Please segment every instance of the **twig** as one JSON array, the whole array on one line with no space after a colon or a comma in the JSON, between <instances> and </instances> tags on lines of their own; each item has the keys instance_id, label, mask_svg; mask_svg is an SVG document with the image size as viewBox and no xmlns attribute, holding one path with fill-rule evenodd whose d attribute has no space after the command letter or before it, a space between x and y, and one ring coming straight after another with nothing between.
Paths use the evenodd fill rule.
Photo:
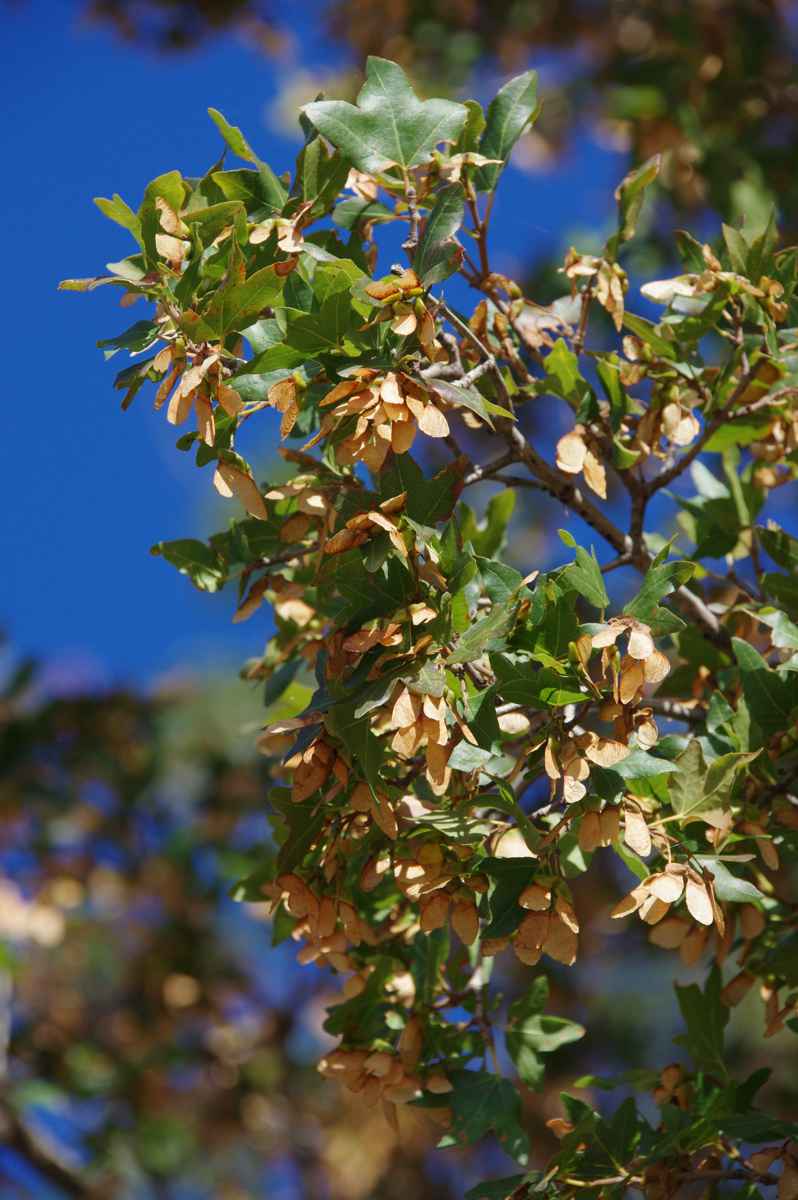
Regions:
<instances>
[{"instance_id":1,"label":"twig","mask_svg":"<svg viewBox=\"0 0 798 1200\"><path fill-rule=\"evenodd\" d=\"M462 481L465 487L491 478L497 472L517 461L513 452L509 451L485 466L475 464Z\"/></svg>"},{"instance_id":2,"label":"twig","mask_svg":"<svg viewBox=\"0 0 798 1200\"><path fill-rule=\"evenodd\" d=\"M409 234L402 247L406 251L412 263L413 256L419 241L420 221L420 214L417 204L417 194L415 186L411 183L409 174L405 171L404 180L404 192L408 208L409 222Z\"/></svg>"},{"instance_id":3,"label":"twig","mask_svg":"<svg viewBox=\"0 0 798 1200\"><path fill-rule=\"evenodd\" d=\"M736 405L756 376L758 364L743 375L726 404L706 421L702 432L686 453L677 462L644 485L645 494L648 498L680 476L695 460L703 450L711 437L725 422L750 416L762 408L769 407L786 397L786 393L792 393L798 389L783 389L774 394L761 397L734 411Z\"/></svg>"},{"instance_id":4,"label":"twig","mask_svg":"<svg viewBox=\"0 0 798 1200\"><path fill-rule=\"evenodd\" d=\"M514 457L510 460L524 463L541 488L573 511L604 538L619 555L629 555L632 564L644 573L650 565L651 557L640 544L636 547L631 536L625 534L591 501L585 496L572 478L564 479L561 473L552 468L530 444L513 419L499 418L496 423L497 431L503 435ZM505 405L511 402L503 376L494 356L470 326L465 322L441 299L438 306L440 311L480 353L497 382ZM677 591L677 596L699 622L710 639L725 648L729 642L729 637L703 599L683 585ZM647 499L652 491L640 487L639 492ZM641 514L645 512L645 502L641 499L638 503Z\"/></svg>"},{"instance_id":5,"label":"twig","mask_svg":"<svg viewBox=\"0 0 798 1200\"><path fill-rule=\"evenodd\" d=\"M591 302L593 298L593 285L591 281L584 289L581 294L581 304L579 324L576 332L572 340L572 347L574 354L578 356L582 353L586 336L589 313Z\"/></svg>"},{"instance_id":6,"label":"twig","mask_svg":"<svg viewBox=\"0 0 798 1200\"><path fill-rule=\"evenodd\" d=\"M654 710L654 712L665 717L692 725L702 725L706 716L704 711L686 704L666 698L651 697L646 700L646 705Z\"/></svg>"}]
</instances>

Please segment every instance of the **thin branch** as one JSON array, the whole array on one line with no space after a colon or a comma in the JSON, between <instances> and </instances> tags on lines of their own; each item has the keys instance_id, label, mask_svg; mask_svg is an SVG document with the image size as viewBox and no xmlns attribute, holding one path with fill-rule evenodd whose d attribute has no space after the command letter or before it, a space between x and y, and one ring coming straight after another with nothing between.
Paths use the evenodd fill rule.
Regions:
<instances>
[{"instance_id":1,"label":"thin branch","mask_svg":"<svg viewBox=\"0 0 798 1200\"><path fill-rule=\"evenodd\" d=\"M700 708L666 698L651 697L645 701L646 705L654 710L654 712L670 719L697 726L704 723L706 716L705 712Z\"/></svg>"},{"instance_id":2,"label":"thin branch","mask_svg":"<svg viewBox=\"0 0 798 1200\"><path fill-rule=\"evenodd\" d=\"M669 468L659 474L645 485L645 494L649 497L678 478L696 459L703 450L714 433L725 423L747 417L762 409L779 403L798 390L793 388L780 389L777 393L759 398L740 408L735 410L736 405L755 378L759 363L742 376L727 403L706 421L702 432L686 453Z\"/></svg>"},{"instance_id":3,"label":"thin branch","mask_svg":"<svg viewBox=\"0 0 798 1200\"><path fill-rule=\"evenodd\" d=\"M513 419L499 418L496 425L514 456L513 461L524 463L541 488L579 516L608 542L619 555L629 555L634 566L642 572L647 570L652 560L641 544L636 547L631 536L623 533L581 490L572 478L566 478L547 463L528 441ZM702 626L710 640L724 647L729 643L728 635L702 597L682 585L677 591L678 598ZM481 354L496 381L505 404L512 403L505 382L495 357L470 326L454 313L442 299L438 309Z\"/></svg>"},{"instance_id":4,"label":"thin branch","mask_svg":"<svg viewBox=\"0 0 798 1200\"><path fill-rule=\"evenodd\" d=\"M473 465L472 469L465 477L463 481L465 487L491 478L499 471L517 461L516 457L512 451L508 451L492 462L483 466L478 464Z\"/></svg>"},{"instance_id":5,"label":"thin branch","mask_svg":"<svg viewBox=\"0 0 798 1200\"><path fill-rule=\"evenodd\" d=\"M586 336L589 312L594 290L592 282L584 288L581 294L581 303L579 324L576 332L572 340L572 347L574 354L578 356L582 353Z\"/></svg>"},{"instance_id":6,"label":"thin branch","mask_svg":"<svg viewBox=\"0 0 798 1200\"><path fill-rule=\"evenodd\" d=\"M417 194L415 186L411 181L409 174L405 171L404 182L404 193L408 208L409 220L409 232L408 237L403 243L402 248L406 251L411 262L412 262L419 239L421 216L417 204Z\"/></svg>"}]
</instances>

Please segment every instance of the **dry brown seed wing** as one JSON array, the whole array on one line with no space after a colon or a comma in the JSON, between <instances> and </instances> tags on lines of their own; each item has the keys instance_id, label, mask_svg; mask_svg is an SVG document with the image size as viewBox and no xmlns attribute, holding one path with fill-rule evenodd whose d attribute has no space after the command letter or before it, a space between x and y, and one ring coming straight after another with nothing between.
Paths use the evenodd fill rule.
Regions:
<instances>
[{"instance_id":1,"label":"dry brown seed wing","mask_svg":"<svg viewBox=\"0 0 798 1200\"><path fill-rule=\"evenodd\" d=\"M602 499L607 499L606 472L604 466L588 447L586 451L582 468L585 481L590 488Z\"/></svg>"},{"instance_id":2,"label":"dry brown seed wing","mask_svg":"<svg viewBox=\"0 0 798 1200\"><path fill-rule=\"evenodd\" d=\"M685 889L685 900L687 908L694 920L705 926L713 925L714 920L713 907L708 890L703 881L699 881L692 878L688 878Z\"/></svg>"},{"instance_id":3,"label":"dry brown seed wing","mask_svg":"<svg viewBox=\"0 0 798 1200\"><path fill-rule=\"evenodd\" d=\"M214 475L213 481L217 491L223 496L228 497L235 495L249 514L258 519L265 520L268 516L266 506L262 496L253 478L249 475L227 463L220 462Z\"/></svg>"},{"instance_id":4,"label":"dry brown seed wing","mask_svg":"<svg viewBox=\"0 0 798 1200\"><path fill-rule=\"evenodd\" d=\"M462 942L466 945L471 945L475 940L479 931L479 919L475 904L471 901L457 901L452 908L451 921L453 929Z\"/></svg>"},{"instance_id":5,"label":"dry brown seed wing","mask_svg":"<svg viewBox=\"0 0 798 1200\"><path fill-rule=\"evenodd\" d=\"M574 430L559 439L556 448L556 465L561 471L571 474L577 474L583 469L587 448L580 434Z\"/></svg>"},{"instance_id":6,"label":"dry brown seed wing","mask_svg":"<svg viewBox=\"0 0 798 1200\"><path fill-rule=\"evenodd\" d=\"M681 897L684 890L684 879L679 876L662 872L649 877L644 883L651 893L664 903L669 904L676 903Z\"/></svg>"},{"instance_id":7,"label":"dry brown seed wing","mask_svg":"<svg viewBox=\"0 0 798 1200\"><path fill-rule=\"evenodd\" d=\"M630 849L642 857L647 857L651 852L652 847L651 836L645 819L639 812L627 809L624 814L624 840Z\"/></svg>"},{"instance_id":8,"label":"dry brown seed wing","mask_svg":"<svg viewBox=\"0 0 798 1200\"><path fill-rule=\"evenodd\" d=\"M426 404L418 418L418 428L428 436L434 438L444 438L448 436L450 431L448 422L442 411L432 404Z\"/></svg>"}]
</instances>

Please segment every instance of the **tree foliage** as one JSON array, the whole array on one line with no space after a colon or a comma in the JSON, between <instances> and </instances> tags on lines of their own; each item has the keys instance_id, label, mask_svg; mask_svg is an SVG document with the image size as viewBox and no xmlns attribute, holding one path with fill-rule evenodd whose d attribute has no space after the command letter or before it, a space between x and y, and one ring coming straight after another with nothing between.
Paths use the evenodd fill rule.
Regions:
<instances>
[{"instance_id":1,"label":"tree foliage","mask_svg":"<svg viewBox=\"0 0 798 1200\"><path fill-rule=\"evenodd\" d=\"M713 0L697 5L690 0L634 0L541 0L535 4L504 0L404 2L387 6L380 0L330 0L323 10L330 38L359 62L369 55L389 55L427 86L455 93L489 69L518 70L531 56L558 64L539 125L526 142L527 159L543 164L571 146L587 122L606 140L629 151L634 166L658 153L669 153L658 186L688 219L698 221L707 207L733 217L758 215L777 199L787 226L793 231L798 221L798 196L792 167L798 135L798 81L790 7L767 0ZM135 0L92 0L89 15L112 26L128 41L169 50L190 48L228 28L236 29L274 55L283 55L290 33L277 10L256 0Z\"/></svg>"},{"instance_id":2,"label":"tree foliage","mask_svg":"<svg viewBox=\"0 0 798 1200\"><path fill-rule=\"evenodd\" d=\"M383 1110L391 1123L406 1105L424 1112L448 1145L495 1136L519 1172L472 1190L471 1196L675 1195L685 1183L739 1183L747 1196L777 1186L781 1200L797 1195L796 1126L756 1107L761 1075L737 1078L722 1039L729 1010L753 987L762 995L763 1034L796 1028L795 920L798 541L775 517L794 493L798 461L795 371L796 251L780 248L772 220L756 238L727 225L707 244L679 235L682 274L641 287L658 320L628 312L623 255L660 162L641 163L617 187L617 226L598 255L569 251L561 270L570 295L546 309L490 265L491 202L513 145L538 114L533 76L510 80L489 107L416 97L398 65L370 57L357 104L317 100L300 114L305 141L292 176L278 176L220 114L211 112L229 149L249 166L214 165L201 179L170 172L149 183L137 212L118 197L97 203L132 234L137 249L106 276L61 284L79 292L109 283L153 304L152 314L102 346L134 355L116 380L127 407L148 382L172 426L191 425L177 440L239 514L207 541L162 542L154 549L205 591L237 587L239 621L268 605L275 633L244 675L264 682L267 707L295 690L257 739L273 781L268 797L279 853L239 885L242 899L270 899L275 940L294 939L301 962L323 964L341 978L325 1027L339 1042L319 1070ZM566 1091L554 1128L561 1146L548 1163L531 1165L518 1085L538 1086L550 1055L584 1030L547 1009L544 968L583 961L575 886L609 854L629 880L610 917L644 924L654 944L703 969L703 980L678 989L684 1061L639 1071L631 1083L653 1091L657 1115L630 1096L612 1116ZM562 562L544 571L508 561L507 538L517 491L549 495L563 511ZM242 428L271 409L277 411L288 478L262 482L242 451ZM490 971L501 954L529 967L529 989L507 1009ZM594 1090L631 1082L584 1076L576 1086Z\"/></svg>"}]
</instances>

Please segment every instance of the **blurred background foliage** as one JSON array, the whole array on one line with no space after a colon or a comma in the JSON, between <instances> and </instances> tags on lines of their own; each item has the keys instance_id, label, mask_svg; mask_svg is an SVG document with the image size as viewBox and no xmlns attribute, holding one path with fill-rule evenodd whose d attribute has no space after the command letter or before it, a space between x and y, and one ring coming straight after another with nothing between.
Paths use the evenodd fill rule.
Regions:
<instances>
[{"instance_id":1,"label":"blurred background foliage","mask_svg":"<svg viewBox=\"0 0 798 1200\"><path fill-rule=\"evenodd\" d=\"M507 1166L498 1149L486 1148L478 1162L461 1153L437 1154L422 1122L404 1125L401 1146L381 1118L317 1077L314 1063L329 1042L321 1027L331 982L316 968L296 968L292 943L273 947L260 905L234 901L232 883L269 859L264 768L251 752L252 730L263 717L259 694L241 683L171 686L149 693L114 690L53 696L39 674L7 654L0 705L0 1198L76 1196L243 1200L459 1198L468 1185ZM517 165L536 171L554 169L587 125L595 139L636 161L666 152L659 193L634 254L650 261L665 254L660 232L680 225L704 234L719 218L759 222L775 200L787 234L798 232L798 64L798 6L776 0L392 0L332 0L318 12L336 59L324 78L303 66L301 44L292 51L296 70L286 76L283 110L292 112L322 85L342 96L353 93L365 53L399 59L419 82L464 95L482 80L530 65L549 64L543 116L519 147ZM586 967L552 973L553 1009L588 1025L590 1041L553 1057L544 1093L524 1096L536 1161L554 1149L544 1120L559 1114L557 1090L578 1068L606 1074L633 1065L663 1065L674 1058L670 959L634 929L619 937L606 919L619 885L597 871L576 900L585 918ZM274 61L284 56L291 38L278 5L242 0L78 0L83 18L110 27L137 52L186 54L227 32L240 34ZM762 1056L756 999L733 1011L732 1052L740 1077L757 1064L774 1067L768 1106L787 1115L791 1068L776 1036ZM541 301L556 293L553 260L530 263L526 290ZM510 962L504 984L510 995L525 983ZM621 990L626 998L622 1013L603 999Z\"/></svg>"},{"instance_id":2,"label":"blurred background foliage","mask_svg":"<svg viewBox=\"0 0 798 1200\"><path fill-rule=\"evenodd\" d=\"M264 808L266 765L250 749L261 696L241 683L207 680L200 689L174 683L148 696L118 689L102 694L46 695L35 669L7 653L0 696L0 1198L118 1197L124 1200L401 1200L457 1200L483 1176L505 1173L509 1163L496 1143L465 1151L435 1152L436 1131L407 1109L397 1139L380 1112L317 1075L315 1061L333 1042L321 1025L337 990L328 971L297 965L292 941L273 946L263 904L235 900L235 881L261 873L273 855ZM545 1121L561 1114L557 1094L581 1070L603 1074L662 1066L676 1058L671 956L649 945L638 922L622 934L608 916L622 884L611 852L599 851L597 869L580 879L575 898L583 924L580 966L551 970L552 1011L585 1023L588 1039L549 1057L545 1089L524 1092L525 1119L538 1163L556 1147ZM770 1111L788 1116L795 1097L786 1032L762 1044L759 1002L754 997L731 1014L730 1058L740 1078L758 1065L774 1069L766 1099ZM509 955L497 961L499 984L509 1001L528 987L530 973ZM682 968L681 983L699 976Z\"/></svg>"}]
</instances>

